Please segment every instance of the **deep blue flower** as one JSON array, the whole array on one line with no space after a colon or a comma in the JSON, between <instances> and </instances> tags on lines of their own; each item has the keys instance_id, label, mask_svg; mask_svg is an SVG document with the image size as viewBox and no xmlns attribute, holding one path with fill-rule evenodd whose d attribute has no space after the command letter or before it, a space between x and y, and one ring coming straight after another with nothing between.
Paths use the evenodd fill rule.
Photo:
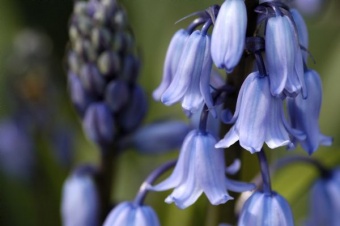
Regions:
<instances>
[{"instance_id":1,"label":"deep blue flower","mask_svg":"<svg viewBox=\"0 0 340 226\"><path fill-rule=\"evenodd\" d=\"M292 145L290 135L296 136L299 140L304 138L301 132L293 129L289 126L284 116L283 103L282 99L273 97L270 92L268 76L261 76L258 72L254 72L248 76L244 82L239 93L235 114L232 119L224 119L231 123L235 122L235 124L225 136L225 137L216 144L216 148L224 148L228 147L239 140L241 146L252 153L260 151L263 146L264 141L271 149L286 145Z\"/></svg>"},{"instance_id":2,"label":"deep blue flower","mask_svg":"<svg viewBox=\"0 0 340 226\"><path fill-rule=\"evenodd\" d=\"M183 109L191 113L197 112L197 111L204 102L208 105L209 109L213 109L213 103L210 91L210 76L212 68L212 60L210 54L210 37L197 30L190 35L185 45L174 77L169 86L163 94L160 100L166 105L171 105L181 100Z\"/></svg>"},{"instance_id":3,"label":"deep blue flower","mask_svg":"<svg viewBox=\"0 0 340 226\"><path fill-rule=\"evenodd\" d=\"M232 72L234 68L238 63L243 53L244 49L246 33L247 21L247 14L245 5L244 0L226 0L221 6L214 27L212 34L212 38L211 51L212 58L215 64L219 68L224 68L228 73Z\"/></svg>"},{"instance_id":4,"label":"deep blue flower","mask_svg":"<svg viewBox=\"0 0 340 226\"><path fill-rule=\"evenodd\" d=\"M265 44L266 54L267 68L270 79L270 85L271 95L279 97L284 93L289 96L296 96L301 90L304 82L299 80L303 78L303 65L301 51L299 47L297 38L295 35L295 29L288 16L276 16L269 18L266 27Z\"/></svg>"},{"instance_id":5,"label":"deep blue flower","mask_svg":"<svg viewBox=\"0 0 340 226\"><path fill-rule=\"evenodd\" d=\"M110 144L113 142L116 131L115 125L114 123L114 119L107 104L103 103L92 103L88 108L85 114L83 122L83 127L86 134L89 139L96 142L97 144L104 145Z\"/></svg>"},{"instance_id":6,"label":"deep blue flower","mask_svg":"<svg viewBox=\"0 0 340 226\"><path fill-rule=\"evenodd\" d=\"M333 139L322 134L321 135L318 121L322 102L322 86L320 78L317 72L313 70L307 70L304 75L305 76L306 86L309 92L308 98L305 99L300 95L294 98L287 98L288 107L290 119L293 127L304 132L306 135L306 139L300 141L301 146L310 154L311 154L318 149L319 145L331 145Z\"/></svg>"},{"instance_id":7,"label":"deep blue flower","mask_svg":"<svg viewBox=\"0 0 340 226\"><path fill-rule=\"evenodd\" d=\"M189 35L189 34L186 29L181 29L175 33L169 45L166 56L163 68L163 77L161 83L158 87L153 93L153 97L154 99L159 101L160 100L162 95L170 85L171 81L172 81L177 70L180 58L187 39L188 39Z\"/></svg>"},{"instance_id":8,"label":"deep blue flower","mask_svg":"<svg viewBox=\"0 0 340 226\"><path fill-rule=\"evenodd\" d=\"M318 179L314 184L311 191L310 198L310 210L309 217L306 223L306 226L318 226L322 225L327 226L339 226L340 206L340 168L337 168L332 171L328 177Z\"/></svg>"},{"instance_id":9,"label":"deep blue flower","mask_svg":"<svg viewBox=\"0 0 340 226\"><path fill-rule=\"evenodd\" d=\"M124 202L122 203L121 203L112 210L107 217L103 225L104 226L159 226L160 224L156 214L152 208L148 206L143 205L141 206L134 203L128 202Z\"/></svg>"},{"instance_id":10,"label":"deep blue flower","mask_svg":"<svg viewBox=\"0 0 340 226\"><path fill-rule=\"evenodd\" d=\"M294 222L292 213L289 205L285 199L280 195L274 192L269 194L257 191L258 192L253 193L251 197L246 201L242 209L239 219L238 226L290 226L294 226Z\"/></svg>"},{"instance_id":11,"label":"deep blue flower","mask_svg":"<svg viewBox=\"0 0 340 226\"><path fill-rule=\"evenodd\" d=\"M171 176L161 183L150 188L151 190L158 191L168 190L174 187L174 191L165 200L168 204L173 202L180 208L185 208L193 204L204 191L211 204L216 205L224 203L233 198L228 194L227 190L237 191L239 192L254 189L253 184L247 184L230 180L225 176L226 170L224 159L224 154L223 150L214 148L216 140L210 133L193 130L186 137L183 144L177 164Z\"/></svg>"},{"instance_id":12,"label":"deep blue flower","mask_svg":"<svg viewBox=\"0 0 340 226\"><path fill-rule=\"evenodd\" d=\"M62 195L61 211L62 217L63 226L97 226L99 223L98 219L99 215L98 208L99 210L99 198L96 186L93 178L94 172L92 167L88 166L83 166L76 169L73 174L68 177L63 186Z\"/></svg>"}]
</instances>

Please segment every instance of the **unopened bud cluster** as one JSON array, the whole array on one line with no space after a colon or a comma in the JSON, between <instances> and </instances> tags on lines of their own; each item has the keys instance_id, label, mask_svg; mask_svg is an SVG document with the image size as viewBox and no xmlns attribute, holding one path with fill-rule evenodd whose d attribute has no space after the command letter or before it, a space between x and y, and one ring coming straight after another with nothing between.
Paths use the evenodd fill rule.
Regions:
<instances>
[{"instance_id":1,"label":"unopened bud cluster","mask_svg":"<svg viewBox=\"0 0 340 226\"><path fill-rule=\"evenodd\" d=\"M69 87L72 101L82 118L85 132L91 140L102 146L108 146L112 144L118 134L122 134L129 133L137 127L143 118L146 111L146 99L143 90L136 83L139 74L140 64L136 51L134 39L129 27L125 10L114 0L91 0L87 1L79 1L75 3L73 14L70 21L69 33L70 37L70 42L68 56L68 70Z\"/></svg>"}]
</instances>

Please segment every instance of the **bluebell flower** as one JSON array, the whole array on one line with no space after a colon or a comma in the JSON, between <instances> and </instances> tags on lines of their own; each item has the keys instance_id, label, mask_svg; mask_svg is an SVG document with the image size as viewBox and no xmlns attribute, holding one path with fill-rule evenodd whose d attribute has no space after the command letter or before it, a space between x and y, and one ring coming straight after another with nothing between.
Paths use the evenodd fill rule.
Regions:
<instances>
[{"instance_id":1,"label":"bluebell flower","mask_svg":"<svg viewBox=\"0 0 340 226\"><path fill-rule=\"evenodd\" d=\"M290 137L291 135L295 136L299 139L303 139L304 135L299 131L292 129L286 120L284 114L282 99L274 97L270 94L269 80L268 76L261 76L258 72L254 72L245 79L238 96L236 110L233 118L223 119L231 123L235 122L234 126L233 126L223 139L218 142L214 147L221 148L225 148L230 146L238 140L239 140L241 146L252 153L259 152L265 143L271 148L275 148L286 145L292 145Z\"/></svg>"},{"instance_id":2,"label":"bluebell flower","mask_svg":"<svg viewBox=\"0 0 340 226\"><path fill-rule=\"evenodd\" d=\"M167 151L176 149L180 147L185 137L190 130L190 126L182 121L172 120L167 120L165 121L160 121L148 124L145 126L138 129L129 137L123 141L123 145L133 146L137 151L144 153L152 153L157 154Z\"/></svg>"},{"instance_id":3,"label":"bluebell flower","mask_svg":"<svg viewBox=\"0 0 340 226\"><path fill-rule=\"evenodd\" d=\"M306 134L306 140L300 140L301 146L310 154L311 154L318 149L319 145L331 145L333 139L322 134L321 135L318 121L322 102L322 86L320 78L317 72L313 70L308 70L304 73L307 88L309 92L308 98L305 99L300 95L294 98L287 98L288 110L292 126L292 127L302 131Z\"/></svg>"},{"instance_id":4,"label":"bluebell flower","mask_svg":"<svg viewBox=\"0 0 340 226\"><path fill-rule=\"evenodd\" d=\"M211 204L216 205L224 203L233 198L228 194L227 190L237 191L239 192L254 189L254 185L234 181L229 179L225 176L226 170L224 159L224 154L223 150L214 148L216 140L209 132L201 132L197 130L192 130L186 137L183 143L178 161L171 176L162 182L150 188L151 190L158 191L168 190L169 189L174 188L173 192L166 198L165 202L170 203L174 202L179 208L185 208L193 204L204 191Z\"/></svg>"},{"instance_id":5,"label":"bluebell flower","mask_svg":"<svg viewBox=\"0 0 340 226\"><path fill-rule=\"evenodd\" d=\"M104 103L92 103L88 108L85 114L83 122L83 127L86 134L89 139L96 142L98 144L103 145L107 145L112 143L114 139L116 133L115 122L113 117L108 106Z\"/></svg>"},{"instance_id":6,"label":"bluebell flower","mask_svg":"<svg viewBox=\"0 0 340 226\"><path fill-rule=\"evenodd\" d=\"M210 37L207 35L197 30L190 35L185 45L174 77L169 86L163 94L160 100L166 105L171 105L181 100L183 109L191 113L197 112L201 105L205 102L208 106L209 110L213 108L213 103L210 91L210 75L212 68L212 60L210 54Z\"/></svg>"},{"instance_id":7,"label":"bluebell flower","mask_svg":"<svg viewBox=\"0 0 340 226\"><path fill-rule=\"evenodd\" d=\"M323 177L317 180L314 184L311 191L310 198L310 209L309 216L306 222L306 226L318 226L322 225L327 226L339 226L340 206L340 168L336 168L329 173L331 174L326 177Z\"/></svg>"},{"instance_id":8,"label":"bluebell flower","mask_svg":"<svg viewBox=\"0 0 340 226\"><path fill-rule=\"evenodd\" d=\"M128 202L124 202L122 203L121 203L112 210L107 217L103 225L104 226L159 226L160 224L156 214L152 208L148 206L144 205L141 206L134 203Z\"/></svg>"},{"instance_id":9,"label":"bluebell flower","mask_svg":"<svg viewBox=\"0 0 340 226\"><path fill-rule=\"evenodd\" d=\"M80 166L68 177L63 186L62 195L61 211L63 226L95 226L99 225L99 211L99 198L96 186L93 178L94 174L94 169L90 166Z\"/></svg>"},{"instance_id":10,"label":"bluebell flower","mask_svg":"<svg viewBox=\"0 0 340 226\"><path fill-rule=\"evenodd\" d=\"M295 35L295 30L291 20L286 16L276 16L268 19L266 27L265 43L267 68L270 79L270 86L271 94L278 97L282 96L284 91L287 96L295 96L300 92L304 82L299 80L303 78L303 66L301 52L297 49L298 45L298 41Z\"/></svg>"},{"instance_id":11,"label":"bluebell flower","mask_svg":"<svg viewBox=\"0 0 340 226\"><path fill-rule=\"evenodd\" d=\"M169 45L166 56L163 68L163 77L161 83L158 87L153 93L153 97L154 99L159 101L160 100L162 95L170 85L172 81L177 70L182 52L189 35L188 31L184 29L181 29L175 33Z\"/></svg>"},{"instance_id":12,"label":"bluebell flower","mask_svg":"<svg viewBox=\"0 0 340 226\"><path fill-rule=\"evenodd\" d=\"M224 68L228 73L232 72L234 68L238 63L243 53L244 49L246 33L247 23L247 14L245 5L244 0L227 0L221 5L212 33L212 37L211 52L212 58L215 64L219 68Z\"/></svg>"},{"instance_id":13,"label":"bluebell flower","mask_svg":"<svg viewBox=\"0 0 340 226\"><path fill-rule=\"evenodd\" d=\"M253 193L251 197L246 201L242 209L238 222L238 226L285 226L294 226L294 222L292 213L289 205L285 199L280 195L275 192L269 194L257 191L258 192Z\"/></svg>"}]
</instances>

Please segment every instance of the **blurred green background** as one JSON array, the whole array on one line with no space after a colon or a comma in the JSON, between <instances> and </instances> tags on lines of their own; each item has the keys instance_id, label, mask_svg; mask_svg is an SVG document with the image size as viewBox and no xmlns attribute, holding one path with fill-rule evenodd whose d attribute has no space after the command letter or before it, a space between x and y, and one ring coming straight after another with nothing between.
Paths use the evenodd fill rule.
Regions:
<instances>
[{"instance_id":1,"label":"blurred green background","mask_svg":"<svg viewBox=\"0 0 340 226\"><path fill-rule=\"evenodd\" d=\"M43 142L37 149L37 159L36 176L30 181L21 181L10 177L4 173L0 172L0 225L5 226L49 226L60 225L60 196L62 184L72 168L82 162L98 162L98 155L95 146L86 140L81 130L80 122L67 97L66 74L64 70L65 64L64 56L68 37L68 20L72 10L72 0L0 0L0 117L6 117L9 113L6 99L9 98L5 92L6 67L13 44L13 40L21 30L29 28L35 29L49 36L53 44L53 54L58 68L53 79L56 83L61 101L56 108L60 110L59 116L64 120L69 123L74 131L75 144L72 151L73 155L71 162L65 166L59 164ZM155 102L151 98L152 90L156 88L161 79L163 62L168 44L175 31L186 26L190 20L175 24L177 20L195 11L202 10L213 4L221 4L223 1L211 0L122 0L121 3L126 7L143 63L142 72L140 82L146 90L149 98L149 113L145 122L161 117L184 118L180 106L167 107ZM314 156L330 166L340 164L340 125L340 93L339 89L340 79L340 16L338 10L340 6L340 1L328 1L324 11L314 17L307 18L310 42L309 49L317 63L309 62L309 66L319 72L323 81L324 95L320 121L322 133L335 137L332 148L321 148ZM167 159L176 157L177 152L156 156L146 156L129 151L120 156L116 174L117 178L113 192L113 197L116 202L133 199L141 183L151 170ZM273 181L275 189L286 197L292 206L297 221L301 220L306 212L307 190L316 173L309 167L297 165L277 173ZM206 197L201 197L196 207L191 207L185 210L179 210L173 205L168 205L162 202L168 192L148 195L147 203L152 203L160 217L162 225L209 225L207 218L215 208L206 211ZM247 180L251 179L256 173L246 168L258 169L256 164L242 167L242 177ZM282 156L287 151L281 150L273 150L270 155L271 159ZM300 150L288 153L307 155ZM246 154L244 158L248 159L254 157Z\"/></svg>"}]
</instances>

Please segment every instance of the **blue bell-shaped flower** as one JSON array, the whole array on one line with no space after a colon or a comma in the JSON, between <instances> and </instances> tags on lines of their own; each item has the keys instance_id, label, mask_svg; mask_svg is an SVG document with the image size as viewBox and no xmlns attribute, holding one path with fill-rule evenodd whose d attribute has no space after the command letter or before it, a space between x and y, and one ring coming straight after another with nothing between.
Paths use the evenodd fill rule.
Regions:
<instances>
[{"instance_id":1,"label":"blue bell-shaped flower","mask_svg":"<svg viewBox=\"0 0 340 226\"><path fill-rule=\"evenodd\" d=\"M295 29L291 21L288 16L281 16L279 15L274 17L269 18L266 27L265 42L267 69L270 79L270 89L273 96L279 97L283 95L283 91L287 96L295 96L300 92L304 82L299 80L303 78L303 64L302 57L297 38L295 34Z\"/></svg>"},{"instance_id":2,"label":"blue bell-shaped flower","mask_svg":"<svg viewBox=\"0 0 340 226\"><path fill-rule=\"evenodd\" d=\"M292 129L288 124L284 116L283 103L282 99L274 97L270 94L269 80L268 76L261 76L258 72L254 72L248 76L244 82L239 93L235 114L232 119L228 118L223 120L229 123L235 122L234 126L233 126L223 139L218 142L215 146L218 148L226 148L230 146L238 140L239 140L241 146L252 153L259 152L265 142L271 149L286 145L293 145L290 138L291 134L299 139L303 139L304 135L299 131Z\"/></svg>"},{"instance_id":3,"label":"blue bell-shaped flower","mask_svg":"<svg viewBox=\"0 0 340 226\"><path fill-rule=\"evenodd\" d=\"M178 63L176 72L170 85L162 95L161 100L165 105L171 105L181 100L183 109L188 112L191 113L197 112L204 102L207 104L209 109L213 109L213 103L210 91L210 76L212 68L212 60L210 54L210 37L206 34L200 31L196 30L189 37L185 45L179 62ZM212 111L213 115L216 112Z\"/></svg>"},{"instance_id":4,"label":"blue bell-shaped flower","mask_svg":"<svg viewBox=\"0 0 340 226\"><path fill-rule=\"evenodd\" d=\"M224 203L233 198L228 194L227 190L230 190L240 192L254 189L254 185L233 181L225 177L226 169L224 159L224 154L223 150L214 148L216 140L210 133L197 130L192 130L186 137L183 144L177 164L171 176L161 183L150 188L151 190L158 191L168 190L174 187L174 191L165 200L168 204L173 202L180 208L185 208L193 204L204 191L211 204L216 205Z\"/></svg>"},{"instance_id":5,"label":"blue bell-shaped flower","mask_svg":"<svg viewBox=\"0 0 340 226\"><path fill-rule=\"evenodd\" d=\"M61 210L63 226L99 226L99 198L96 186L93 178L94 174L94 169L90 166L81 166L76 169L71 176L68 177L63 186L62 197Z\"/></svg>"},{"instance_id":6,"label":"blue bell-shaped flower","mask_svg":"<svg viewBox=\"0 0 340 226\"><path fill-rule=\"evenodd\" d=\"M238 226L285 226L294 226L294 222L292 213L289 205L285 199L280 195L275 192L268 193L270 194L257 191L258 192L253 193L251 197L246 201L242 209L238 222Z\"/></svg>"},{"instance_id":7,"label":"blue bell-shaped flower","mask_svg":"<svg viewBox=\"0 0 340 226\"><path fill-rule=\"evenodd\" d=\"M313 70L307 70L304 75L305 76L306 86L309 92L308 98L305 99L300 95L294 98L287 98L288 110L292 127L302 131L306 134L306 140L300 140L300 143L304 150L311 154L316 151L319 145L324 145L328 146L332 144L332 138L323 135L320 132L319 124L318 123L322 100L322 87L320 78L317 72Z\"/></svg>"},{"instance_id":8,"label":"blue bell-shaped flower","mask_svg":"<svg viewBox=\"0 0 340 226\"><path fill-rule=\"evenodd\" d=\"M339 225L340 207L340 168L336 168L329 173L331 174L325 177L318 179L314 184L311 191L310 198L310 210L309 217L306 222L306 226L318 226L320 225L335 226Z\"/></svg>"},{"instance_id":9,"label":"blue bell-shaped flower","mask_svg":"<svg viewBox=\"0 0 340 226\"><path fill-rule=\"evenodd\" d=\"M166 56L163 68L163 77L161 83L158 87L153 93L153 97L154 99L159 101L160 100L162 95L169 86L174 77L175 73L176 73L181 55L187 39L188 39L189 35L189 34L186 29L181 29L175 33L169 45Z\"/></svg>"},{"instance_id":10,"label":"blue bell-shaped flower","mask_svg":"<svg viewBox=\"0 0 340 226\"><path fill-rule=\"evenodd\" d=\"M228 73L232 72L234 68L238 63L243 53L244 49L246 33L247 23L247 14L245 5L244 0L226 0L221 6L212 33L212 37L211 52L212 58L215 64L219 68L224 68Z\"/></svg>"},{"instance_id":11,"label":"blue bell-shaped flower","mask_svg":"<svg viewBox=\"0 0 340 226\"><path fill-rule=\"evenodd\" d=\"M148 206L142 205L143 206L130 202L123 202L118 205L110 212L105 221L103 225L104 226L160 226L160 224L156 214L152 208Z\"/></svg>"}]
</instances>

